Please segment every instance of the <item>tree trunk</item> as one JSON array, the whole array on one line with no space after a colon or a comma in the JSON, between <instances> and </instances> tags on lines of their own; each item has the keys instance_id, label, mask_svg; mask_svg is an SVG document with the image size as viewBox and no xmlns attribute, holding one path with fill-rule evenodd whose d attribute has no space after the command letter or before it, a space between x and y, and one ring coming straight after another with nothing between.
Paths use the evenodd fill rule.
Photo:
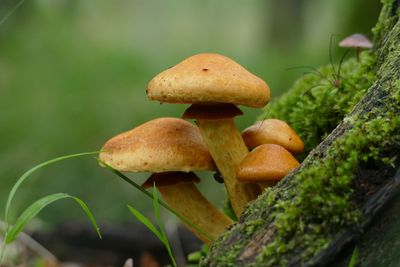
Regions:
<instances>
[{"instance_id":1,"label":"tree trunk","mask_svg":"<svg viewBox=\"0 0 400 267\"><path fill-rule=\"evenodd\" d=\"M394 198L400 187L400 41L399 0L385 0L378 23L374 29L375 36L374 53L376 57L375 70L376 80L352 110L339 124L307 157L300 168L290 174L276 186L266 191L256 200L249 205L237 223L231 226L211 247L207 258L202 261L202 266L327 266L346 266L356 244L360 240L360 258L365 266L377 266L377 262L386 260L385 251L373 249L379 246L389 247L393 242L384 239L385 234L392 232L400 226L393 218L400 217L392 211L400 211L400 197ZM369 256L372 251L377 258ZM387 210L382 212L384 205Z\"/></svg>"}]
</instances>

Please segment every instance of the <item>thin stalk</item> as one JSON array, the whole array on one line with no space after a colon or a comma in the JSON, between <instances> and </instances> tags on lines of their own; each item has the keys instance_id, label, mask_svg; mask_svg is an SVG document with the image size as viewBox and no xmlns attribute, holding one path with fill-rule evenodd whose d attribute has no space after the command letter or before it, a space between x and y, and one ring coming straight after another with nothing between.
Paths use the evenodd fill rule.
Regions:
<instances>
[{"instance_id":1,"label":"thin stalk","mask_svg":"<svg viewBox=\"0 0 400 267\"><path fill-rule=\"evenodd\" d=\"M330 35L329 48L329 60L332 67L333 72L336 73L336 71L335 67L333 63L332 48L332 46L334 34L332 34Z\"/></svg>"},{"instance_id":2,"label":"thin stalk","mask_svg":"<svg viewBox=\"0 0 400 267\"><path fill-rule=\"evenodd\" d=\"M177 212L168 206L168 204L163 201L159 199L158 198L158 203L173 214L178 218L205 236L213 242L215 240L211 236L195 224L187 219ZM104 162L99 160L103 165L118 176L123 180L133 186L140 191L153 200L155 200L154 199L153 195L134 182L129 178L120 172Z\"/></svg>"},{"instance_id":3,"label":"thin stalk","mask_svg":"<svg viewBox=\"0 0 400 267\"><path fill-rule=\"evenodd\" d=\"M339 76L336 78L341 79L341 67L344 60L346 56L350 50L351 49L347 49L341 58L339 63L337 76ZM357 60L358 62L358 59Z\"/></svg>"}]
</instances>

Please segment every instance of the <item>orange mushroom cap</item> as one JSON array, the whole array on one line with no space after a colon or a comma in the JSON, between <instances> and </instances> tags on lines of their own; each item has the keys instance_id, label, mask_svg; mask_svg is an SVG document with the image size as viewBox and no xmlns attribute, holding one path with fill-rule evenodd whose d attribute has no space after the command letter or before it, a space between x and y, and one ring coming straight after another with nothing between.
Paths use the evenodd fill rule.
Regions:
<instances>
[{"instance_id":1,"label":"orange mushroom cap","mask_svg":"<svg viewBox=\"0 0 400 267\"><path fill-rule=\"evenodd\" d=\"M179 171L185 172L207 170L216 170L215 165L205 145L198 129L196 126L182 119L172 118L158 118L145 123L129 131L120 134L107 141L101 150L100 159L114 168L120 171L139 172L156 172Z\"/></svg>"},{"instance_id":2,"label":"orange mushroom cap","mask_svg":"<svg viewBox=\"0 0 400 267\"><path fill-rule=\"evenodd\" d=\"M260 146L259 146L249 153L240 164L237 170L237 179L243 182L261 182L278 181L300 165L300 163L295 159L291 153L281 146L273 144L265 144Z\"/></svg>"},{"instance_id":3,"label":"orange mushroom cap","mask_svg":"<svg viewBox=\"0 0 400 267\"><path fill-rule=\"evenodd\" d=\"M268 119L259 122L249 127L242 132L242 136L244 141L249 149L252 149L260 145L265 144L276 144L281 146L285 148L291 152L295 154L303 152L304 148L304 143L294 130L285 122L281 120L275 119Z\"/></svg>"},{"instance_id":4,"label":"orange mushroom cap","mask_svg":"<svg viewBox=\"0 0 400 267\"><path fill-rule=\"evenodd\" d=\"M248 71L238 63L227 57L218 54L208 53L194 55L188 58L176 65L162 72L152 79L148 85L147 93L149 100L157 100L162 102L179 103L229 103L237 105L242 105L259 108L267 104L270 98L270 91L268 85L261 79Z\"/></svg>"}]
</instances>

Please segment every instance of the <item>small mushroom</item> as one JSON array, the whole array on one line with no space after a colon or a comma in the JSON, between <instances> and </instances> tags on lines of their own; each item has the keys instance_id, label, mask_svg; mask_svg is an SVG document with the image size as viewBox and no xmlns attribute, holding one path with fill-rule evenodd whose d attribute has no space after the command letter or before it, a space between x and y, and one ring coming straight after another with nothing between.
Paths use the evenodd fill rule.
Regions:
<instances>
[{"instance_id":1,"label":"small mushroom","mask_svg":"<svg viewBox=\"0 0 400 267\"><path fill-rule=\"evenodd\" d=\"M265 144L276 144L282 146L293 154L297 154L303 152L304 148L304 143L301 139L291 127L285 122L281 120L275 119L266 119L255 124L247 128L242 132L242 136L244 141L249 149L252 149L260 145Z\"/></svg>"},{"instance_id":2,"label":"small mushroom","mask_svg":"<svg viewBox=\"0 0 400 267\"><path fill-rule=\"evenodd\" d=\"M199 179L191 171L216 170L215 165L202 139L197 127L182 119L170 118L159 118L143 124L131 130L116 136L105 143L100 154L100 159L119 171L136 172L150 172L154 173L144 186L155 183L164 199L170 207L203 230L214 239L228 226L234 222L221 212L204 197L196 188L195 183ZM209 245L211 241L208 237L188 226L201 240Z\"/></svg>"},{"instance_id":3,"label":"small mushroom","mask_svg":"<svg viewBox=\"0 0 400 267\"><path fill-rule=\"evenodd\" d=\"M351 48L355 48L356 56L358 62L359 60L359 55L362 48L371 49L373 46L373 44L365 35L357 33L349 36L340 41L339 45L340 47Z\"/></svg>"},{"instance_id":4,"label":"small mushroom","mask_svg":"<svg viewBox=\"0 0 400 267\"><path fill-rule=\"evenodd\" d=\"M173 103L193 103L185 113L183 118L192 118L196 119L200 131L214 161L223 177L226 189L236 215L240 215L248 202L256 198L260 190L253 185L241 183L236 179L236 169L239 164L248 153L240 133L236 128L233 118L242 113L235 105L243 105L251 107L260 108L267 104L270 98L270 91L268 86L263 80L249 72L236 62L224 56L216 54L199 54L188 58L175 66L159 74L151 80L148 86L147 94L149 99Z\"/></svg>"},{"instance_id":5,"label":"small mushroom","mask_svg":"<svg viewBox=\"0 0 400 267\"><path fill-rule=\"evenodd\" d=\"M300 165L300 164L288 150L279 145L273 144L264 144L257 147L252 151L248 155L240 164L237 170L237 176L240 181L247 182L258 183L263 188L271 186L275 184L289 173Z\"/></svg>"}]
</instances>

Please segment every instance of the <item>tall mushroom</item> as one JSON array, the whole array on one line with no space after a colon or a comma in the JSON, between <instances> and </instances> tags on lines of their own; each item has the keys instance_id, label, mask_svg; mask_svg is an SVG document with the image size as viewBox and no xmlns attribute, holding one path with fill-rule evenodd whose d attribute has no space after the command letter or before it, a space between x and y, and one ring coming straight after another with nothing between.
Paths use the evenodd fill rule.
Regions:
<instances>
[{"instance_id":1,"label":"tall mushroom","mask_svg":"<svg viewBox=\"0 0 400 267\"><path fill-rule=\"evenodd\" d=\"M244 141L249 149L252 149L260 145L265 144L276 144L282 146L293 154L297 154L303 152L304 148L304 143L294 130L285 122L281 120L275 119L266 119L255 124L247 128L242 132L242 136Z\"/></svg>"},{"instance_id":2,"label":"tall mushroom","mask_svg":"<svg viewBox=\"0 0 400 267\"><path fill-rule=\"evenodd\" d=\"M243 105L256 108L260 108L267 104L270 98L270 91L268 85L260 78L252 74L236 62L222 55L205 53L192 56L159 74L150 81L147 91L148 99L162 102L179 103L190 103L194 104L185 112L184 117L196 119L203 138L223 178L233 209L237 216L241 214L247 203L255 198L260 190L256 186L239 182L236 178L236 169L239 164L248 153L240 133L236 128L233 117L242 113L235 105Z\"/></svg>"},{"instance_id":3,"label":"tall mushroom","mask_svg":"<svg viewBox=\"0 0 400 267\"><path fill-rule=\"evenodd\" d=\"M135 172L150 172L154 173L151 178L159 189L162 196L169 206L191 222L195 224L214 239L230 225L232 221L207 200L198 190L194 183L198 179L194 174L188 172L206 170L215 170L215 165L202 139L197 127L182 119L170 118L159 118L143 124L131 130L115 136L105 143L100 154L100 160L120 171ZM208 244L212 241L202 233L188 226L201 240Z\"/></svg>"}]
</instances>

